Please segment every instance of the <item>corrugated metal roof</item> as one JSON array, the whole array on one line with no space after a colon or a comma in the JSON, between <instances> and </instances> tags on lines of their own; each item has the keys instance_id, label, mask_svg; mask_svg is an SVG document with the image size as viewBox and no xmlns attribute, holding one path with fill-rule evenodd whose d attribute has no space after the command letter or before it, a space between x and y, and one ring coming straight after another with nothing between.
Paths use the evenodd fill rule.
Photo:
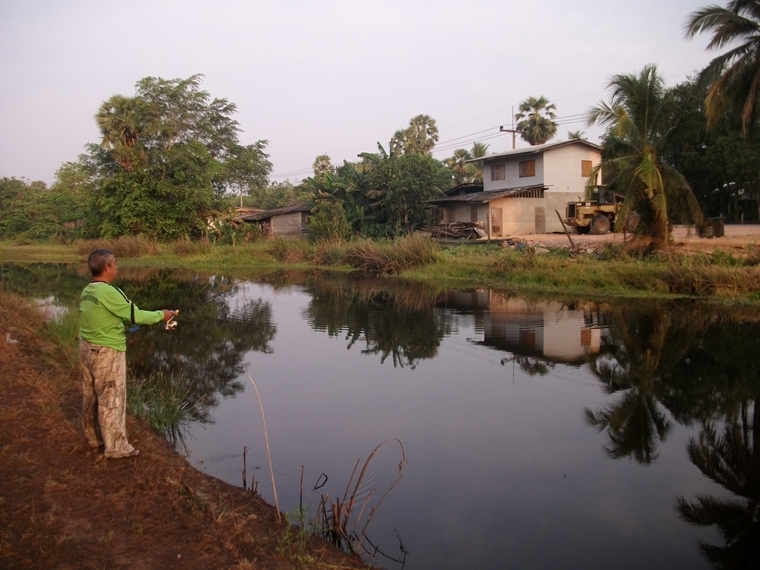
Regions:
<instances>
[{"instance_id":1,"label":"corrugated metal roof","mask_svg":"<svg viewBox=\"0 0 760 570\"><path fill-rule=\"evenodd\" d=\"M544 152L571 145L579 144L601 151L602 147L598 145L582 139L573 139L565 141L550 142L542 145L538 145L504 151L492 154L481 158L468 160L467 162L487 162L499 159L523 155L539 154Z\"/></svg>"},{"instance_id":2,"label":"corrugated metal roof","mask_svg":"<svg viewBox=\"0 0 760 570\"><path fill-rule=\"evenodd\" d=\"M248 221L258 221L280 215L297 212L311 212L313 206L309 204L298 204L276 209L265 210L236 217L235 220Z\"/></svg>"},{"instance_id":3,"label":"corrugated metal roof","mask_svg":"<svg viewBox=\"0 0 760 570\"><path fill-rule=\"evenodd\" d=\"M427 203L438 204L458 202L475 203L488 203L495 200L521 193L525 191L546 188L545 184L528 186L492 191L485 191L467 194L437 198L428 201Z\"/></svg>"}]
</instances>

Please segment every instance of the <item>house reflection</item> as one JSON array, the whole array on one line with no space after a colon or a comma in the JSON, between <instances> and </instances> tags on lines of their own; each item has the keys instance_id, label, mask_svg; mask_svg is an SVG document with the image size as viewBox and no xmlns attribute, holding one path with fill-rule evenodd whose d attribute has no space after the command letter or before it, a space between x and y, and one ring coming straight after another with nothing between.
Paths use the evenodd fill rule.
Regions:
<instances>
[{"instance_id":1,"label":"house reflection","mask_svg":"<svg viewBox=\"0 0 760 570\"><path fill-rule=\"evenodd\" d=\"M482 289L470 291L449 291L443 303L447 308L473 314L476 322L476 331L482 335L482 340L473 340L473 342L520 356L539 358L555 363L580 364L585 363L587 355L600 352L601 346L602 328L609 325L610 313L607 307L594 303L565 303L557 301L535 301L512 297L490 290Z\"/></svg>"}]
</instances>

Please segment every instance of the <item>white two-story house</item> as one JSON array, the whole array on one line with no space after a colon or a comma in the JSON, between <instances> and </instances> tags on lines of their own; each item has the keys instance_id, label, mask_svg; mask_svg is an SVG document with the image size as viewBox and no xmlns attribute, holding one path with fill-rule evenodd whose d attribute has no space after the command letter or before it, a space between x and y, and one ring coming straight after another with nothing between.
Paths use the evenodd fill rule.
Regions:
<instances>
[{"instance_id":1,"label":"white two-story house","mask_svg":"<svg viewBox=\"0 0 760 570\"><path fill-rule=\"evenodd\" d=\"M567 202L584 198L586 184L593 168L601 162L601 147L585 140L574 139L496 153L483 158L483 191L471 193L458 193L430 201L435 206L435 216L440 223L461 222L481 222L491 238L563 231L562 225L555 210L563 216Z\"/></svg>"}]
</instances>

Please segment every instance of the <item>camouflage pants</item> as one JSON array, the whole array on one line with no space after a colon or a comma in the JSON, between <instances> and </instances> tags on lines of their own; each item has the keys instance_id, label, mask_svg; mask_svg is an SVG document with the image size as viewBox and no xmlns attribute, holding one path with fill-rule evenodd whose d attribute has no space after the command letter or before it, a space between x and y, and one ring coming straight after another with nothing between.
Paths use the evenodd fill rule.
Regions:
<instances>
[{"instance_id":1,"label":"camouflage pants","mask_svg":"<svg viewBox=\"0 0 760 570\"><path fill-rule=\"evenodd\" d=\"M97 448L103 443L105 450L105 457L118 458L130 455L135 451L133 446L128 442L126 428L126 360L124 352L93 344L80 339L79 353L83 376L83 428L90 448Z\"/></svg>"}]
</instances>

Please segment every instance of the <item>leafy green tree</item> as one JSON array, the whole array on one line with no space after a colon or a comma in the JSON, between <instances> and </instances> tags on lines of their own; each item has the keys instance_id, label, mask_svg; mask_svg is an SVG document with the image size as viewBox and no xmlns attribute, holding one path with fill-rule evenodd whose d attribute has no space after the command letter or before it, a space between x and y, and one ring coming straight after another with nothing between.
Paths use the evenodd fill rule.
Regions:
<instances>
[{"instance_id":1,"label":"leafy green tree","mask_svg":"<svg viewBox=\"0 0 760 570\"><path fill-rule=\"evenodd\" d=\"M351 226L348 221L345 210L338 201L323 201L316 205L312 212L310 219L310 228L314 237L319 240L336 241L342 241L350 235L351 231Z\"/></svg>"},{"instance_id":2,"label":"leafy green tree","mask_svg":"<svg viewBox=\"0 0 760 570\"><path fill-rule=\"evenodd\" d=\"M213 99L200 87L202 75L194 75L187 79L166 80L149 76L137 82L135 98L115 96L104 103L96 117L102 136L102 145L90 145L87 161L98 180L93 196L91 235L115 236L142 233L163 239L172 239L205 234L210 220L220 215L225 206L224 197L227 193L249 194L265 186L272 167L265 152L267 141L262 140L247 146L238 143L239 124L232 117L236 109L234 104L225 99Z\"/></svg>"},{"instance_id":3,"label":"leafy green tree","mask_svg":"<svg viewBox=\"0 0 760 570\"><path fill-rule=\"evenodd\" d=\"M621 227L630 212L636 211L642 218L636 232L652 238L656 244L664 242L669 234L669 222L672 218L682 222L699 223L702 219L701 209L688 182L664 157L664 151L672 140L684 140L698 130L699 124L682 118L673 124L663 81L655 65L647 65L637 74L622 74L613 76L608 85L612 92L610 103L603 102L590 110L588 122L606 128L603 144L602 163L596 167L589 179L591 185L597 178L598 171L602 170L607 184L611 189L625 196L622 209L617 222Z\"/></svg>"},{"instance_id":4,"label":"leafy green tree","mask_svg":"<svg viewBox=\"0 0 760 570\"><path fill-rule=\"evenodd\" d=\"M406 154L400 156L388 153L378 144L379 153L362 153L360 168L366 176L367 196L373 200L371 208L378 210L375 220L374 230L368 233L376 235L398 235L427 220L427 200L440 195L450 184L450 171L440 162L434 159L430 155Z\"/></svg>"},{"instance_id":5,"label":"leafy green tree","mask_svg":"<svg viewBox=\"0 0 760 570\"><path fill-rule=\"evenodd\" d=\"M708 87L705 103L709 127L713 129L724 113L729 112L739 117L742 135L751 139L757 119L757 108L760 95L760 3L756 0L729 0L725 7L710 5L693 12L688 16L684 29L687 39L702 33L711 33L712 37L706 49L714 50L732 46L728 51L714 58L699 75L699 82Z\"/></svg>"},{"instance_id":6,"label":"leafy green tree","mask_svg":"<svg viewBox=\"0 0 760 570\"><path fill-rule=\"evenodd\" d=\"M541 145L553 138L557 130L556 116L555 112L556 108L545 96L539 97L530 97L525 100L519 105L518 112L514 117L517 122L516 129L520 132L520 136L531 145Z\"/></svg>"}]
</instances>

